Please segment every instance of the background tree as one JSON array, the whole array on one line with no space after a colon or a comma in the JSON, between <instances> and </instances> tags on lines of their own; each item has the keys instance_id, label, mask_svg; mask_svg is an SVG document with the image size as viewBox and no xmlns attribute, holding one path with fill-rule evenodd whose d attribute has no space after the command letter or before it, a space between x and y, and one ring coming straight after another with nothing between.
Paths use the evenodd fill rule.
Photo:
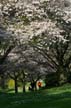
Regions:
<instances>
[{"instance_id":1,"label":"background tree","mask_svg":"<svg viewBox=\"0 0 71 108\"><path fill-rule=\"evenodd\" d=\"M19 79L19 73L22 77L22 81L24 81L25 78L23 78L23 73L25 69L30 70L26 72L28 72L28 76L29 80L31 75L32 76L31 78L37 81L38 77L42 75L41 73L42 68L44 68L44 74L46 70L46 72L45 77L49 72L49 67L51 71L52 72L56 72L57 79L57 83L59 84L62 83L62 79L64 83L66 80L67 82L67 77L69 77L70 67L70 59L71 57L70 52L71 48L70 46L71 40L70 35L71 35L70 31L71 21L70 22L71 16L68 9L70 9L70 1L63 0L65 1L60 0L56 1L57 0L45 0L32 1L30 0L25 1L19 0L2 0L4 1L0 1L0 8L1 12L0 14L1 24L4 29L6 32L6 33L10 34L9 39L10 39L7 45L9 45L5 48L7 48L4 54L5 54L2 58L2 63L4 58L4 66L6 63L6 67L7 67L12 70L8 70L7 70L9 74L13 75L15 81L15 76L18 75L17 79ZM23 70L23 72L20 72L20 70ZM19 72L17 69L18 68L19 69L20 68ZM16 88L16 93L17 91L17 86ZM6 45L2 43L4 46ZM15 47L12 46L16 45L15 46ZM14 69L13 71L12 68ZM10 42L10 46L9 44ZM40 59L41 57L41 61ZM11 64L11 68L10 66Z\"/></svg>"}]
</instances>

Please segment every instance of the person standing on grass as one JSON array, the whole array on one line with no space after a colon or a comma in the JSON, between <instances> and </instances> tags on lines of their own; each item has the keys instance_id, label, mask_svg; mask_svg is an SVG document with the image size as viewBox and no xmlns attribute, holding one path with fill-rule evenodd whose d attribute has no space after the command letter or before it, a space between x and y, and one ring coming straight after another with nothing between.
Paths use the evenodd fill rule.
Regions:
<instances>
[{"instance_id":1,"label":"person standing on grass","mask_svg":"<svg viewBox=\"0 0 71 108\"><path fill-rule=\"evenodd\" d=\"M36 90L36 81L32 81L30 85L29 90L33 91Z\"/></svg>"},{"instance_id":2,"label":"person standing on grass","mask_svg":"<svg viewBox=\"0 0 71 108\"><path fill-rule=\"evenodd\" d=\"M37 84L40 89L42 87L42 83L39 81Z\"/></svg>"}]
</instances>

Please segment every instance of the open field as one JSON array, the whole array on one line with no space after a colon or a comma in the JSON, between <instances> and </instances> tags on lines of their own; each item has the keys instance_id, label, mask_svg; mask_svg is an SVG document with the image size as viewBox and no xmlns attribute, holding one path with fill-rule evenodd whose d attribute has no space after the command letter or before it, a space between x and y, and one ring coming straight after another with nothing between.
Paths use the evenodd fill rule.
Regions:
<instances>
[{"instance_id":1,"label":"open field","mask_svg":"<svg viewBox=\"0 0 71 108\"><path fill-rule=\"evenodd\" d=\"M2 94L1 92L0 97L0 108L30 108L28 107L33 108L68 108L66 107L70 108L71 106L71 85L69 84L65 85L64 86L50 89L43 90L34 92L30 92L22 94L23 93L16 94L12 93Z\"/></svg>"}]
</instances>

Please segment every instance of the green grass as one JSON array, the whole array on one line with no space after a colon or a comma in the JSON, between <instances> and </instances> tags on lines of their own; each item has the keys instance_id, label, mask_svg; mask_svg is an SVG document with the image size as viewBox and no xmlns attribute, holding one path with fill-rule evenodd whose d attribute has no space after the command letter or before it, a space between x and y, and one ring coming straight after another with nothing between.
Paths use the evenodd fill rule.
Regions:
<instances>
[{"instance_id":1,"label":"green grass","mask_svg":"<svg viewBox=\"0 0 71 108\"><path fill-rule=\"evenodd\" d=\"M1 92L0 97L0 108L30 108L28 107L33 108L68 108L66 107L71 108L71 85L69 84L66 85L62 86L63 87L58 87L50 89L43 90L34 92L30 92L22 94L23 93L16 94L12 93L2 94Z\"/></svg>"}]
</instances>

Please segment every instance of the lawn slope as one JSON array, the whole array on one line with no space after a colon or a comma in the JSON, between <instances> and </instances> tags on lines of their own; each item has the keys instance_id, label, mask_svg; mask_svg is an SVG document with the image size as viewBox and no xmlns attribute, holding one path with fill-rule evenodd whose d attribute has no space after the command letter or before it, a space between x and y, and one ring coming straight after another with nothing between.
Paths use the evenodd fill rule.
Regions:
<instances>
[{"instance_id":1,"label":"lawn slope","mask_svg":"<svg viewBox=\"0 0 71 108\"><path fill-rule=\"evenodd\" d=\"M69 84L66 85L62 86L63 87L58 87L50 89L43 90L39 91L26 93L22 94L22 93L17 94L11 93L4 94L0 94L0 108L68 108L66 107L71 108L71 85Z\"/></svg>"}]
</instances>

